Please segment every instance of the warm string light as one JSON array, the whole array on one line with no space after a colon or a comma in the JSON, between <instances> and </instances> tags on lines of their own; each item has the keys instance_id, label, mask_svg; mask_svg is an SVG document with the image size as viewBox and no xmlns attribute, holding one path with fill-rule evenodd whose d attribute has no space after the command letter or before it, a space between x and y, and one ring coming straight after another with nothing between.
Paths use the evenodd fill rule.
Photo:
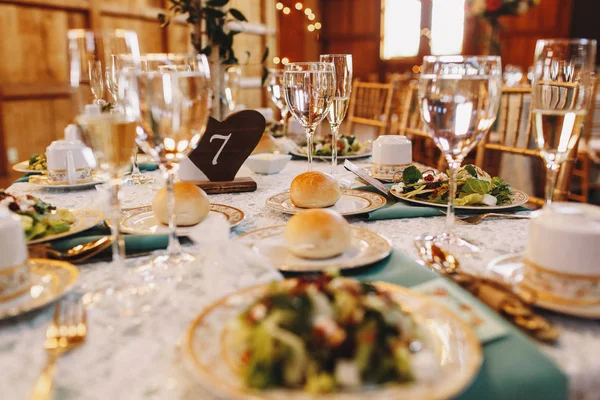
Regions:
<instances>
[{"instance_id":1,"label":"warm string light","mask_svg":"<svg viewBox=\"0 0 600 400\"><path fill-rule=\"evenodd\" d=\"M304 4L301 2L295 2L294 8L300 12L303 8L305 15L309 21L315 21L316 17L311 8L306 8L304 9ZM275 6L277 10L282 11L285 15L289 15L292 10L290 7L286 6L281 2L277 2ZM314 22L307 25L307 29L309 32L313 32L322 28L322 24L319 22Z\"/></svg>"}]
</instances>

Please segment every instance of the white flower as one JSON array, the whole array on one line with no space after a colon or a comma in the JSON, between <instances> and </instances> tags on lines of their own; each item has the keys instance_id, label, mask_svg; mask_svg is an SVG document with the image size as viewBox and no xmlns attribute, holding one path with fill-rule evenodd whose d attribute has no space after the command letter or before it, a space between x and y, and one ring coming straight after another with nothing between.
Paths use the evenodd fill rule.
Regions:
<instances>
[{"instance_id":1,"label":"white flower","mask_svg":"<svg viewBox=\"0 0 600 400\"><path fill-rule=\"evenodd\" d=\"M26 197L22 196L17 199L17 202L21 211L27 211L31 209L35 204L36 203L32 200L27 199Z\"/></svg>"},{"instance_id":2,"label":"white flower","mask_svg":"<svg viewBox=\"0 0 600 400\"><path fill-rule=\"evenodd\" d=\"M398 193L403 193L405 188L405 184L402 182L401 182L397 184L392 186L392 190L397 192Z\"/></svg>"}]
</instances>

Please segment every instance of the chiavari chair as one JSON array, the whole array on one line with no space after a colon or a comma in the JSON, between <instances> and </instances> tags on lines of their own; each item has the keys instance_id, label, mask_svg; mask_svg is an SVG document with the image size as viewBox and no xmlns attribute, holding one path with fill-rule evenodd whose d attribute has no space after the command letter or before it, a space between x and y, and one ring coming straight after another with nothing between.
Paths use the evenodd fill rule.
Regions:
<instances>
[{"instance_id":1,"label":"chiavari chair","mask_svg":"<svg viewBox=\"0 0 600 400\"><path fill-rule=\"evenodd\" d=\"M352 134L353 125L357 124L375 127L378 131L378 135L385 134L388 128L388 124L391 106L393 91L393 85L388 83L380 83L362 82L354 80L348 119L347 131Z\"/></svg>"},{"instance_id":2,"label":"chiavari chair","mask_svg":"<svg viewBox=\"0 0 600 400\"><path fill-rule=\"evenodd\" d=\"M410 89L410 84L414 79L411 75L394 73L387 76L387 81L394 86L391 108L389 127L390 134L399 134L401 120L402 122L404 118L405 106L405 99Z\"/></svg>"}]
</instances>

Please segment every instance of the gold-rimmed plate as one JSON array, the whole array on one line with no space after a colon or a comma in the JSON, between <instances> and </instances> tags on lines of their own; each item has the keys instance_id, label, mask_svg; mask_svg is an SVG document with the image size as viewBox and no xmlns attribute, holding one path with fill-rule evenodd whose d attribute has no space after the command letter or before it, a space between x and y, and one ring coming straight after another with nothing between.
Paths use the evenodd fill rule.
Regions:
<instances>
[{"instance_id":1,"label":"gold-rimmed plate","mask_svg":"<svg viewBox=\"0 0 600 400\"><path fill-rule=\"evenodd\" d=\"M70 227L68 231L56 234L48 235L35 239L27 241L27 244L35 244L54 240L66 237L84 231L93 227L104 220L104 215L101 211L86 209L69 209L74 215L76 220Z\"/></svg>"},{"instance_id":2,"label":"gold-rimmed plate","mask_svg":"<svg viewBox=\"0 0 600 400\"><path fill-rule=\"evenodd\" d=\"M322 271L328 268L333 268L342 270L356 268L369 265L386 258L392 252L392 247L388 239L370 230L352 227L352 239L350 247L339 256L325 259L307 259L296 256L289 251L284 239L285 225L279 225L260 229L240 235L237 239L243 241L255 251L270 260L276 268L282 271L303 272L311 272Z\"/></svg>"},{"instance_id":3,"label":"gold-rimmed plate","mask_svg":"<svg viewBox=\"0 0 600 400\"><path fill-rule=\"evenodd\" d=\"M61 184L54 183L49 180L47 175L34 175L29 178L29 183L34 186L41 188L54 189L72 189L77 190L90 188L105 182L101 177L95 175L88 181L81 182L73 184L67 183L59 183Z\"/></svg>"},{"instance_id":4,"label":"gold-rimmed plate","mask_svg":"<svg viewBox=\"0 0 600 400\"><path fill-rule=\"evenodd\" d=\"M168 226L161 224L154 215L151 205L136 208L123 211L123 218L120 224L120 229L123 233L151 235L154 234L168 234ZM205 221L214 218L225 217L232 228L240 224L245 217L244 212L234 207L220 204L211 204L209 213L206 219L199 224L201 224ZM177 227L177 235L187 235L196 225L188 227Z\"/></svg>"},{"instance_id":5,"label":"gold-rimmed plate","mask_svg":"<svg viewBox=\"0 0 600 400\"><path fill-rule=\"evenodd\" d=\"M529 201L529 196L525 193L517 189L513 189L513 196L512 203L508 204L493 206L482 205L480 206L476 205L466 206L455 206L455 209L460 210L475 210L496 211L509 209L524 205ZM404 201L415 204L421 205L432 206L442 208L447 208L447 204L443 203L436 203L412 198L408 198L403 194L401 194L392 189L390 191L392 195Z\"/></svg>"},{"instance_id":6,"label":"gold-rimmed plate","mask_svg":"<svg viewBox=\"0 0 600 400\"><path fill-rule=\"evenodd\" d=\"M387 202L386 198L379 194L360 190L348 189L341 189L342 195L336 204L327 208L338 212L342 215L348 216L364 214L378 209L384 206ZM291 202L289 191L270 196L266 201L266 205L273 210L288 214L295 214L305 209L296 206Z\"/></svg>"},{"instance_id":7,"label":"gold-rimmed plate","mask_svg":"<svg viewBox=\"0 0 600 400\"><path fill-rule=\"evenodd\" d=\"M59 298L72 288L79 275L79 271L76 267L69 263L62 261L43 259L29 259L31 287L26 293L8 301L0 302L0 319L12 317L34 310L49 304Z\"/></svg>"},{"instance_id":8,"label":"gold-rimmed plate","mask_svg":"<svg viewBox=\"0 0 600 400\"><path fill-rule=\"evenodd\" d=\"M41 174L47 170L37 170L29 168L29 161L23 161L13 165L12 169L15 171L23 173L36 174Z\"/></svg>"},{"instance_id":9,"label":"gold-rimmed plate","mask_svg":"<svg viewBox=\"0 0 600 400\"><path fill-rule=\"evenodd\" d=\"M186 357L204 386L218 396L232 400L339 400L394 399L432 400L453 398L467 388L477 375L483 359L480 342L470 327L455 314L443 306L428 298L401 287L384 283L375 283L379 289L386 292L408 312L412 313L435 357L434 365L437 372L433 381L418 381L409 383L374 386L350 392L342 392L319 395L305 392L301 389L283 389L257 390L246 387L242 379L227 361L230 357L231 349L225 343L228 324L266 292L268 285L259 286L237 292L210 305L193 321L188 329L183 348Z\"/></svg>"},{"instance_id":10,"label":"gold-rimmed plate","mask_svg":"<svg viewBox=\"0 0 600 400\"><path fill-rule=\"evenodd\" d=\"M354 154L344 155L338 155L337 160L346 160L359 159L368 157L372 156L372 152L369 148ZM296 157L303 158L307 159L308 157L307 153L301 150L294 150L289 153ZM331 161L333 156L321 156L313 155L313 160L320 160Z\"/></svg>"}]
</instances>

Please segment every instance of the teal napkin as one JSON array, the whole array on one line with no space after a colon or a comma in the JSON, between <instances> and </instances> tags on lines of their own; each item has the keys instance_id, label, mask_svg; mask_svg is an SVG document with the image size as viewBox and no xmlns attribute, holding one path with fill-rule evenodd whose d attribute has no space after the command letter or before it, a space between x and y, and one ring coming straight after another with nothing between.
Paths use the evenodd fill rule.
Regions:
<instances>
[{"instance_id":1,"label":"teal napkin","mask_svg":"<svg viewBox=\"0 0 600 400\"><path fill-rule=\"evenodd\" d=\"M507 331L504 336L483 345L484 362L476 379L457 399L462 400L563 400L568 398L568 379L551 359L541 352L533 341L482 303L481 307L487 318L501 325ZM344 275L371 282L383 281L409 287L421 284L441 277L395 249L391 256L371 267L347 271ZM455 287L474 302L479 302L460 287ZM286 272L285 276L295 276Z\"/></svg>"}]
</instances>

